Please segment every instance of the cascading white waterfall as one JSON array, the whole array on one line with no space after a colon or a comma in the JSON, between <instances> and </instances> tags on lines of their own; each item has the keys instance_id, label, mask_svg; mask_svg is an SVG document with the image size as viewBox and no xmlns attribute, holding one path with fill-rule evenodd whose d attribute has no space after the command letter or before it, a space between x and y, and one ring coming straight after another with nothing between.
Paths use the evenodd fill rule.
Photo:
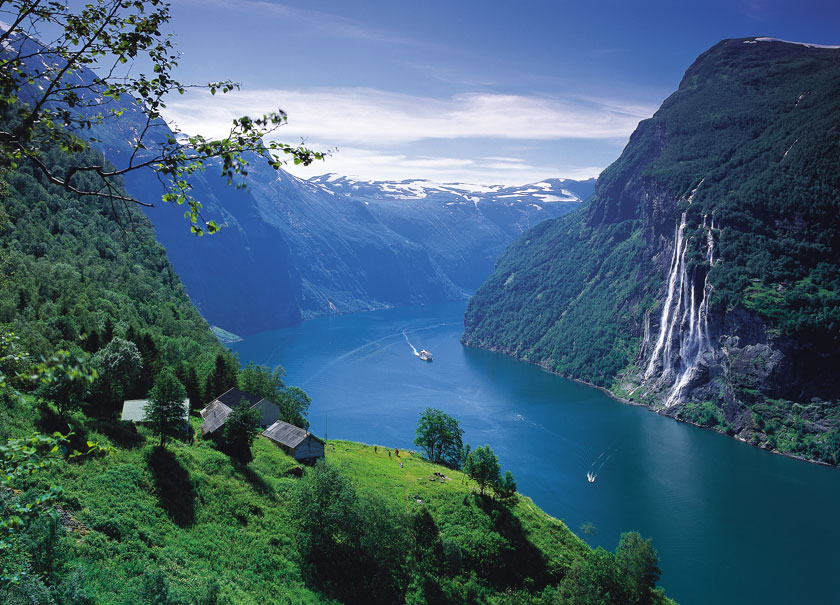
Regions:
<instances>
[{"instance_id":1,"label":"cascading white waterfall","mask_svg":"<svg viewBox=\"0 0 840 605\"><path fill-rule=\"evenodd\" d=\"M657 384L670 386L665 402L666 408L680 402L685 387L689 385L700 369L702 360L712 352L708 321L708 307L709 295L712 288L708 281L709 272L705 266L694 266L688 271L687 255L688 243L685 237L686 217L684 212L675 235L675 247L669 272L667 296L662 311L657 339L646 368L644 376L645 383L654 377ZM706 242L705 259L710 268L714 263L714 220L708 224L705 216L702 224L707 236ZM702 275L702 286L697 282Z\"/></svg>"},{"instance_id":2,"label":"cascading white waterfall","mask_svg":"<svg viewBox=\"0 0 840 605\"><path fill-rule=\"evenodd\" d=\"M662 354L669 326L672 326L671 316L673 309L673 302L676 283L679 277L681 264L684 258L684 247L683 242L686 223L686 213L682 214L680 225L676 228L675 237L675 245L669 273L667 296L663 307L659 325L659 334L644 375L646 381L655 373L656 363Z\"/></svg>"}]
</instances>

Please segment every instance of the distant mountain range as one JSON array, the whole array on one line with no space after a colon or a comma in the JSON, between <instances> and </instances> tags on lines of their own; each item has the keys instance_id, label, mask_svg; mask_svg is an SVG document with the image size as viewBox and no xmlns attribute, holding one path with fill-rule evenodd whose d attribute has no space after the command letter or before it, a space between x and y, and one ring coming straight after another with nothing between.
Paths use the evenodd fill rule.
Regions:
<instances>
[{"instance_id":1,"label":"distant mountain range","mask_svg":"<svg viewBox=\"0 0 840 605\"><path fill-rule=\"evenodd\" d=\"M435 183L427 180L413 179L394 181L357 180L352 178L334 174L326 174L308 179L307 182L318 186L326 192L347 197L359 197L370 200L417 200L422 199L444 203L456 203L460 201L476 204L491 201L513 203L543 203L566 202L578 203L593 193L595 178L582 181L554 178L522 186L488 186L460 183Z\"/></svg>"},{"instance_id":2,"label":"distant mountain range","mask_svg":"<svg viewBox=\"0 0 840 605\"><path fill-rule=\"evenodd\" d=\"M211 175L212 169L194 179L196 197L203 200L208 216L218 217L225 227L219 234L197 240L188 236L179 210L160 205L147 213L190 295L208 321L240 335L281 327L318 316L467 298L493 270L495 260L508 243L543 220L560 216L577 207L594 189L594 179L583 181L552 179L520 187L488 187L417 180L391 181L361 181L335 175L325 175L306 180L272 169L254 157L247 180L248 190L235 190ZM142 175L133 175L125 182L130 193L149 199L158 194L157 184Z\"/></svg>"},{"instance_id":3,"label":"distant mountain range","mask_svg":"<svg viewBox=\"0 0 840 605\"><path fill-rule=\"evenodd\" d=\"M757 38L725 40L707 51L688 69L680 85L651 119L641 122L619 159L600 175L593 198L567 217L542 223L508 248L499 260L495 273L478 291L467 308L465 342L532 361L564 375L605 387L619 396L693 423L713 427L765 448L840 464L840 244L840 49Z\"/></svg>"}]
</instances>

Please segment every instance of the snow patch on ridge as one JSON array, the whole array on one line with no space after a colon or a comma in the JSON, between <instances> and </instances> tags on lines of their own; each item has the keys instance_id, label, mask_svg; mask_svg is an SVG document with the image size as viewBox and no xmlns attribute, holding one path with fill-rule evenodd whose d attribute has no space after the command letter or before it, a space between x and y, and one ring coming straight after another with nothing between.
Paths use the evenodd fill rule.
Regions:
<instances>
[{"instance_id":1,"label":"snow patch on ridge","mask_svg":"<svg viewBox=\"0 0 840 605\"><path fill-rule=\"evenodd\" d=\"M544 209L541 205L560 202L565 203L582 202L578 195L562 187L567 183L567 179L546 179L540 182L514 186L495 185L491 186L456 182L441 183L423 179L408 179L393 181L362 180L332 173L311 177L304 182L314 190L326 191L334 196L357 198L366 200L373 204L400 201L432 201L448 206L471 204L478 208L479 204L491 203L511 207L521 204L539 211Z\"/></svg>"},{"instance_id":2,"label":"snow patch on ridge","mask_svg":"<svg viewBox=\"0 0 840 605\"><path fill-rule=\"evenodd\" d=\"M825 45L810 43L792 41L769 37L759 37L752 40L748 40L743 43L747 44L751 44L759 42L778 42L803 46L811 48L830 49L840 49L840 46Z\"/></svg>"}]
</instances>

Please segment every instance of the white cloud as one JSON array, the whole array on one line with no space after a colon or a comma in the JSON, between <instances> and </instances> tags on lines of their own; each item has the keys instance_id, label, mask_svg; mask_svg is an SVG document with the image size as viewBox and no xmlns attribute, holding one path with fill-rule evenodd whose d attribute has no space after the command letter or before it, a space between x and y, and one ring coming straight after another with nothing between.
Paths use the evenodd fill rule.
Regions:
<instances>
[{"instance_id":1,"label":"white cloud","mask_svg":"<svg viewBox=\"0 0 840 605\"><path fill-rule=\"evenodd\" d=\"M574 139L623 139L629 136L640 120L651 115L654 108L596 101L466 92L444 100L365 88L302 90L260 90L213 96L201 90L169 101L166 115L186 132L221 135L235 116L262 114L281 108L289 114L289 123L280 131L284 140L303 138L327 141L331 146L364 143L382 145L394 145L430 139L457 139L474 138L535 140Z\"/></svg>"},{"instance_id":2,"label":"white cloud","mask_svg":"<svg viewBox=\"0 0 840 605\"><path fill-rule=\"evenodd\" d=\"M525 161L521 158L502 156L486 156L481 159L492 161L501 162L506 162L521 163Z\"/></svg>"},{"instance_id":3,"label":"white cloud","mask_svg":"<svg viewBox=\"0 0 840 605\"><path fill-rule=\"evenodd\" d=\"M619 148L640 121L653 113L654 108L596 99L579 99L479 93L467 93L441 99L362 88L321 88L309 90L260 90L212 96L202 90L169 100L165 115L186 133L200 133L206 136L224 136L235 116L258 115L282 108L289 114L289 122L271 136L293 144L304 138L311 149L338 149L324 162L311 167L289 167L290 172L306 177L331 172L362 178L384 180L414 178L487 184L521 184L551 177L586 178L596 176L604 166L595 166L582 157L578 166L529 151L531 147L557 141L557 148L576 145L571 140L595 140Z\"/></svg>"},{"instance_id":4,"label":"white cloud","mask_svg":"<svg viewBox=\"0 0 840 605\"><path fill-rule=\"evenodd\" d=\"M591 166L533 165L520 158L506 158L503 163L497 158L432 157L407 153L388 153L362 148L343 148L323 162L316 162L308 167L288 165L286 170L302 178L308 178L326 173L335 173L349 176L362 180L400 180L412 178L420 178L438 182L459 182L486 185L520 185L554 177L585 179L597 176L603 167Z\"/></svg>"}]
</instances>

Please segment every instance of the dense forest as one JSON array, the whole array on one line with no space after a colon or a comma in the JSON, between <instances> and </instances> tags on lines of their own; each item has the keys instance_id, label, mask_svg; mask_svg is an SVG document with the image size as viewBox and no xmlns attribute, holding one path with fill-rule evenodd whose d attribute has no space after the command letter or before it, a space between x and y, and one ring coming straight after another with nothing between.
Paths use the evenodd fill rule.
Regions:
<instances>
[{"instance_id":1,"label":"dense forest","mask_svg":"<svg viewBox=\"0 0 840 605\"><path fill-rule=\"evenodd\" d=\"M16 335L16 346L34 360L50 356L58 350L67 350L73 358L87 361L105 355L107 346L116 339L140 355L136 363L136 380L120 381L119 392L94 394L101 406L116 406L119 396L134 397L145 396L162 366L174 367L197 407L212 398L220 385L212 385L218 364L235 373L239 364L220 344L187 296L162 247L156 241L150 223L137 208L81 199L46 183L42 174L25 165L2 173L3 200L0 260L3 266L4 287L0 291L0 323ZM71 159L56 150L47 156L57 169L66 169ZM8 423L1 422L0 435L8 431ZM100 382L104 385L112 378L105 373Z\"/></svg>"},{"instance_id":2,"label":"dense forest","mask_svg":"<svg viewBox=\"0 0 840 605\"><path fill-rule=\"evenodd\" d=\"M766 448L833 463L840 461L836 365L840 352L840 148L836 134L840 124L840 51L787 43L741 39L723 41L699 57L687 71L677 91L667 99L653 117L640 123L619 159L600 175L593 198L577 212L535 227L510 246L467 308L464 343L496 350L540 364L563 375L611 389L616 394L701 425L714 427ZM688 375L685 360L675 356L672 376L686 375L676 406L667 389L677 382L647 371L668 293L668 274L680 255L685 258L684 285L686 308L708 305L708 332L713 344ZM686 313L664 344L678 351L691 325ZM676 254L676 232L683 216L685 249Z\"/></svg>"}]
</instances>

